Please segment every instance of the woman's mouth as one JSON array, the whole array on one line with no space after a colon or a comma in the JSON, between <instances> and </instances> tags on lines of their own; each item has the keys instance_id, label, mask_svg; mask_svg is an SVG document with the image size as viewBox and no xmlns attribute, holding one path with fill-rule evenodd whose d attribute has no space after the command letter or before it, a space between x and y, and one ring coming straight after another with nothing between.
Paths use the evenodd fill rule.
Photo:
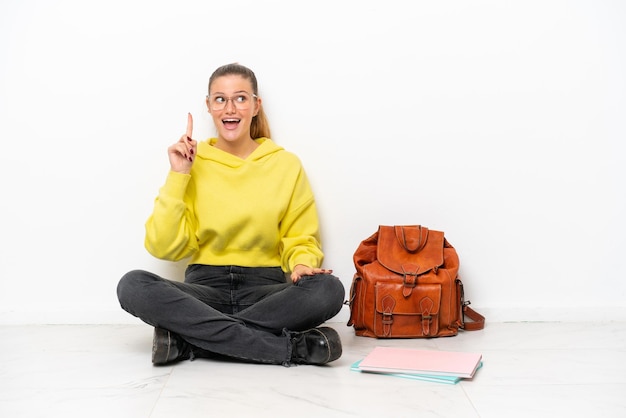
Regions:
<instances>
[{"instance_id":1,"label":"woman's mouth","mask_svg":"<svg viewBox=\"0 0 626 418\"><path fill-rule=\"evenodd\" d=\"M236 129L240 121L240 119L236 119L232 118L230 119L223 119L222 122L225 128L228 129Z\"/></svg>"}]
</instances>

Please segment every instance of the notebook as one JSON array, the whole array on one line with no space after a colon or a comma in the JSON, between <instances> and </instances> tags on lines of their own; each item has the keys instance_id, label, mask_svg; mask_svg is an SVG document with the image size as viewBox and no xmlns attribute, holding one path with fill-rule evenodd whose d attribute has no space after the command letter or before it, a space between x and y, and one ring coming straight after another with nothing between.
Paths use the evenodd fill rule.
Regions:
<instances>
[{"instance_id":1,"label":"notebook","mask_svg":"<svg viewBox=\"0 0 626 418\"><path fill-rule=\"evenodd\" d=\"M359 369L363 371L385 373L416 374L434 376L450 376L464 378L472 378L475 372L481 364L482 357L480 353L425 350L391 347L376 347L359 363Z\"/></svg>"},{"instance_id":2,"label":"notebook","mask_svg":"<svg viewBox=\"0 0 626 418\"><path fill-rule=\"evenodd\" d=\"M359 366L362 360L360 360L354 363L353 363L350 369L353 371L366 373L377 374L383 374L389 376L398 377L408 379L439 383L450 384L454 384L458 383L461 379L460 377L452 376L436 376L419 374L399 373L389 373L371 372L359 369Z\"/></svg>"}]
</instances>

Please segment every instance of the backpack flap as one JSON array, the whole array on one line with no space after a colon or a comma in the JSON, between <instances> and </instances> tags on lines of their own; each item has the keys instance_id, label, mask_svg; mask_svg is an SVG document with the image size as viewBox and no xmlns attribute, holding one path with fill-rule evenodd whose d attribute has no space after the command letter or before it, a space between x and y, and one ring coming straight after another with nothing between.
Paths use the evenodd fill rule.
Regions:
<instances>
[{"instance_id":1,"label":"backpack flap","mask_svg":"<svg viewBox=\"0 0 626 418\"><path fill-rule=\"evenodd\" d=\"M432 270L436 274L438 268L444 265L444 232L434 231L419 225L411 226L379 226L378 236L377 259L379 263L387 269L404 277L405 288L403 290L404 297L408 297L413 289L417 284L417 277Z\"/></svg>"}]
</instances>

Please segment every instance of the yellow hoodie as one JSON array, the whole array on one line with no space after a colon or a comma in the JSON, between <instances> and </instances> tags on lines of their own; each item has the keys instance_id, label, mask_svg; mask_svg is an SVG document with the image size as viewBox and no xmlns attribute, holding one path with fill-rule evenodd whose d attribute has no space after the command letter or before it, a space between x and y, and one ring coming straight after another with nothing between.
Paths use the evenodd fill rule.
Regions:
<instances>
[{"instance_id":1,"label":"yellow hoodie","mask_svg":"<svg viewBox=\"0 0 626 418\"><path fill-rule=\"evenodd\" d=\"M319 235L319 222L313 194L300 160L266 137L255 140L261 145L245 160L213 147L215 139L199 143L195 160L190 175L170 171L156 199L153 212L146 223L145 247L156 258L175 261L190 257L190 264L233 265L252 267L264 267L281 266L285 272L291 272L296 264L320 267L323 259Z\"/></svg>"}]
</instances>

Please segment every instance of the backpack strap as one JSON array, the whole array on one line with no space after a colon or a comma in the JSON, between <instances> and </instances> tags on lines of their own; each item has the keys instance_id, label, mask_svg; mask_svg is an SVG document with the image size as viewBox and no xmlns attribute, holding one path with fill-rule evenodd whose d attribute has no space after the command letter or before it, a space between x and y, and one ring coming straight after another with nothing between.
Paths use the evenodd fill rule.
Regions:
<instances>
[{"instance_id":1,"label":"backpack strap","mask_svg":"<svg viewBox=\"0 0 626 418\"><path fill-rule=\"evenodd\" d=\"M480 330L484 328L485 322L485 317L470 307L471 301L465 301L464 291L464 287L462 281L457 277L456 282L461 305L462 321L460 328L467 331L471 331ZM466 316L472 321L468 322L465 320Z\"/></svg>"},{"instance_id":2,"label":"backpack strap","mask_svg":"<svg viewBox=\"0 0 626 418\"><path fill-rule=\"evenodd\" d=\"M469 331L480 330L484 328L485 321L485 317L474 310L468 306L469 302L463 305L463 324L462 329ZM470 322L465 322L465 315L473 321Z\"/></svg>"}]
</instances>

